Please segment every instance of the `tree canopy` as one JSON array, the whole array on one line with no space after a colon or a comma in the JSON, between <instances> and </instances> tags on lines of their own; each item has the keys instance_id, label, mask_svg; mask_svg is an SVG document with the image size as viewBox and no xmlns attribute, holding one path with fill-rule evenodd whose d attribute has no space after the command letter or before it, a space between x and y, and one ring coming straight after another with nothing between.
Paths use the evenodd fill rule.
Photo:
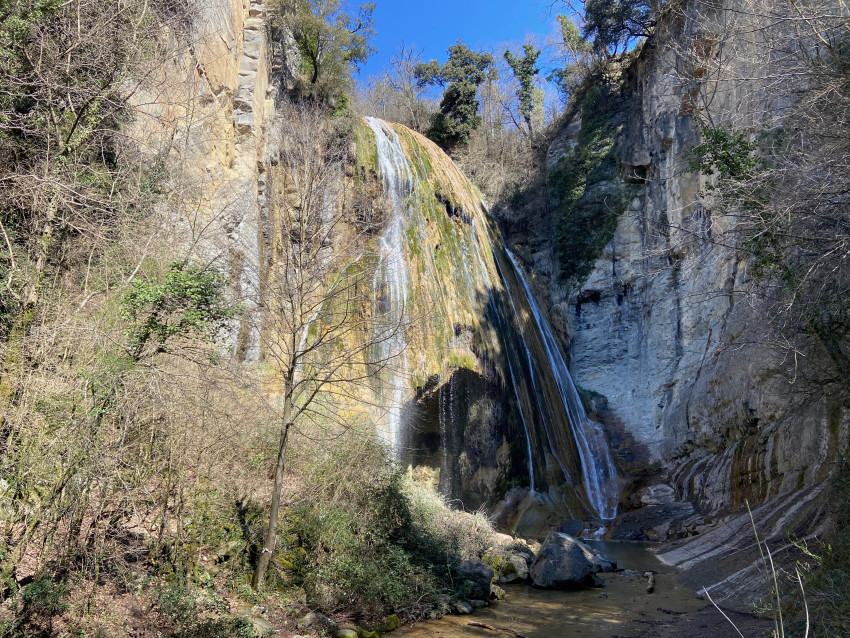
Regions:
<instances>
[{"instance_id":1,"label":"tree canopy","mask_svg":"<svg viewBox=\"0 0 850 638\"><path fill-rule=\"evenodd\" d=\"M613 55L626 50L636 39L650 37L654 30L656 19L653 3L647 0L587 0L585 4L583 34L585 38L592 38L593 49L598 52L606 52Z\"/></svg>"},{"instance_id":2,"label":"tree canopy","mask_svg":"<svg viewBox=\"0 0 850 638\"><path fill-rule=\"evenodd\" d=\"M517 57L509 50L505 51L504 56L518 81L517 96L519 103L520 113L528 126L529 132L533 130L532 119L535 93L534 81L539 73L539 69L536 65L541 51L530 44L523 45L524 57Z\"/></svg>"},{"instance_id":3,"label":"tree canopy","mask_svg":"<svg viewBox=\"0 0 850 638\"><path fill-rule=\"evenodd\" d=\"M365 62L374 50L370 43L374 33L373 14L375 3L362 3L356 13L346 12L340 0L280 0L279 10L281 22L293 37L301 59L301 89L304 94L324 99L332 99L346 90L351 71Z\"/></svg>"},{"instance_id":4,"label":"tree canopy","mask_svg":"<svg viewBox=\"0 0 850 638\"><path fill-rule=\"evenodd\" d=\"M470 133L480 125L481 119L479 113L480 103L477 95L478 87L494 73L494 59L489 53L472 51L460 41L455 45L448 48L448 60L441 66L437 60L418 64L415 70L415 75L420 86L437 85L445 88L439 111L432 118L428 136L443 147L449 149L466 142L469 138Z\"/></svg>"}]
</instances>

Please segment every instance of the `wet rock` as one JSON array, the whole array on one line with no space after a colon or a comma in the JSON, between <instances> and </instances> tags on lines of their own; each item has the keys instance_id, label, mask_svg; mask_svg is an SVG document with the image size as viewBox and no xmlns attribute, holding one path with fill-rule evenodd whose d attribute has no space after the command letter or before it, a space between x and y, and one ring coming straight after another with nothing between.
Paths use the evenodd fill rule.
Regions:
<instances>
[{"instance_id":1,"label":"wet rock","mask_svg":"<svg viewBox=\"0 0 850 638\"><path fill-rule=\"evenodd\" d=\"M471 599L470 598L469 603L473 608L480 608L488 606L488 602L485 600Z\"/></svg>"},{"instance_id":2,"label":"wet rock","mask_svg":"<svg viewBox=\"0 0 850 638\"><path fill-rule=\"evenodd\" d=\"M482 561L473 560L462 563L460 567L461 576L467 581L467 589L466 594L469 599L488 600L490 596L490 589L494 574L493 568Z\"/></svg>"},{"instance_id":3,"label":"wet rock","mask_svg":"<svg viewBox=\"0 0 850 638\"><path fill-rule=\"evenodd\" d=\"M491 585L490 600L502 600L505 596L505 592L502 588L497 585Z\"/></svg>"},{"instance_id":4,"label":"wet rock","mask_svg":"<svg viewBox=\"0 0 850 638\"><path fill-rule=\"evenodd\" d=\"M593 561L594 554L578 540L566 534L558 532L552 532L546 539L532 566L531 573L534 586L545 588L567 589L580 587L591 583L590 577L594 570Z\"/></svg>"},{"instance_id":5,"label":"wet rock","mask_svg":"<svg viewBox=\"0 0 850 638\"><path fill-rule=\"evenodd\" d=\"M694 514L694 505L689 502L677 502L664 505L651 505L621 514L611 525L611 530L606 537L612 540L651 541L662 541L688 534L681 524Z\"/></svg>"},{"instance_id":6,"label":"wet rock","mask_svg":"<svg viewBox=\"0 0 850 638\"><path fill-rule=\"evenodd\" d=\"M531 555L526 553L515 553L510 555L504 560L500 570L500 574L499 579L501 583L513 583L526 581L529 577L529 563L531 559Z\"/></svg>"},{"instance_id":7,"label":"wet rock","mask_svg":"<svg viewBox=\"0 0 850 638\"><path fill-rule=\"evenodd\" d=\"M455 612L460 615L472 614L473 609L472 605L465 601L457 601L454 606Z\"/></svg>"},{"instance_id":8,"label":"wet rock","mask_svg":"<svg viewBox=\"0 0 850 638\"><path fill-rule=\"evenodd\" d=\"M311 612L306 615L297 623L296 628L300 631L314 631L318 633L335 634L338 630L338 624L329 617L317 612Z\"/></svg>"}]
</instances>

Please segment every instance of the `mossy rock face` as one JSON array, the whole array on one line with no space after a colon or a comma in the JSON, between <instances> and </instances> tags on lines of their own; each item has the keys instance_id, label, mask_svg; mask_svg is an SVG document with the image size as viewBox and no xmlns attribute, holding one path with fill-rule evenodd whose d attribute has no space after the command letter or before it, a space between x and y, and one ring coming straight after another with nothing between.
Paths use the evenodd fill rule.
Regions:
<instances>
[{"instance_id":1,"label":"mossy rock face","mask_svg":"<svg viewBox=\"0 0 850 638\"><path fill-rule=\"evenodd\" d=\"M639 185L623 183L616 155L617 121L624 109L624 101L612 87L600 84L588 87L578 99L581 121L575 147L563 157L549 175L551 191L556 204L555 245L563 279L575 278L580 281L588 276L597 257L614 236L620 216L639 189Z\"/></svg>"},{"instance_id":2,"label":"mossy rock face","mask_svg":"<svg viewBox=\"0 0 850 638\"><path fill-rule=\"evenodd\" d=\"M400 620L398 616L394 614L388 616L382 623L375 627L375 630L382 633L390 632L395 630L399 628L401 624Z\"/></svg>"}]
</instances>

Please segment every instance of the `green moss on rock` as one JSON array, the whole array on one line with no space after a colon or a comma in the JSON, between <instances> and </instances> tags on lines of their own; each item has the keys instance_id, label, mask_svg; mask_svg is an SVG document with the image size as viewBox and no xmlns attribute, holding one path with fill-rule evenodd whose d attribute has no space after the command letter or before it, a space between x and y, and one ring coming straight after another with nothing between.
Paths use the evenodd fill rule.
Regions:
<instances>
[{"instance_id":1,"label":"green moss on rock","mask_svg":"<svg viewBox=\"0 0 850 638\"><path fill-rule=\"evenodd\" d=\"M581 126L576 145L549 174L549 183L557 202L555 230L555 246L564 279L575 278L582 281L590 272L595 260L614 235L620 215L624 212L630 199L635 196L638 186L624 183L620 178L615 145L617 130L614 121L617 114L618 100L611 89L604 85L594 85L587 88L579 100L578 108L581 113Z\"/></svg>"}]
</instances>

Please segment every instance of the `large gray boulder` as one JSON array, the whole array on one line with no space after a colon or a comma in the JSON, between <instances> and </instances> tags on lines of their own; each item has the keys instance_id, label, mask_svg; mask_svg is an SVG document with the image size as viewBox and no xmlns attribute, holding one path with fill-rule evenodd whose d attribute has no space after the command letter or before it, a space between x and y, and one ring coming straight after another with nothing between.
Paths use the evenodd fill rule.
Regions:
<instances>
[{"instance_id":1,"label":"large gray boulder","mask_svg":"<svg viewBox=\"0 0 850 638\"><path fill-rule=\"evenodd\" d=\"M493 568L482 561L478 560L472 560L461 563L460 570L461 574L468 583L468 588L466 593L469 600L481 600L486 601L490 599L491 585L494 576L494 572Z\"/></svg>"},{"instance_id":2,"label":"large gray boulder","mask_svg":"<svg viewBox=\"0 0 850 638\"><path fill-rule=\"evenodd\" d=\"M552 532L546 539L536 557L531 570L532 581L535 586L543 588L571 589L593 584L592 575L599 569L594 564L595 553L585 545L573 537L561 532Z\"/></svg>"}]
</instances>

